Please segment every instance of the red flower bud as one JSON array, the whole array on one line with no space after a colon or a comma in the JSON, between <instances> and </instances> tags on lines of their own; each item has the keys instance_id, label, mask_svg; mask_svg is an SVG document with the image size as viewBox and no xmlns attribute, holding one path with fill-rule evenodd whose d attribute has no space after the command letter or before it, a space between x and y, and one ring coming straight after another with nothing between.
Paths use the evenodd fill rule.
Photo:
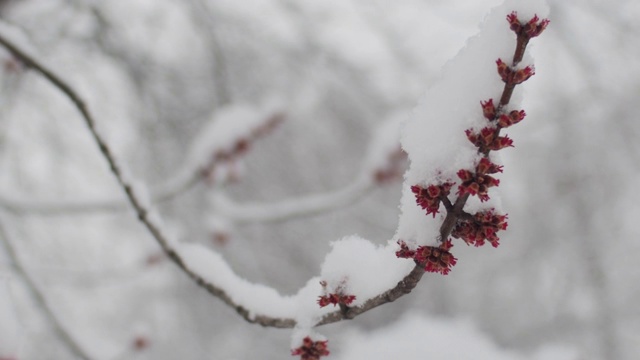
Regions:
<instances>
[{"instance_id":1,"label":"red flower bud","mask_svg":"<svg viewBox=\"0 0 640 360\"><path fill-rule=\"evenodd\" d=\"M429 185L426 189L416 185L415 185L410 188L416 197L416 202L422 209L426 210L426 215L433 214L433 218L438 213L442 197L448 196L451 188L454 184L452 183L446 182L439 185Z\"/></svg>"},{"instance_id":2,"label":"red flower bud","mask_svg":"<svg viewBox=\"0 0 640 360\"><path fill-rule=\"evenodd\" d=\"M486 241L490 242L494 248L495 247L499 246L499 237L496 235L498 231L507 229L507 215L496 215L493 209L487 211L476 213L472 219L463 220L459 220L452 232L452 237L462 239L468 244L478 247L484 245Z\"/></svg>"},{"instance_id":3,"label":"red flower bud","mask_svg":"<svg viewBox=\"0 0 640 360\"><path fill-rule=\"evenodd\" d=\"M415 255L415 250L410 250L407 245L403 240L398 240L398 242L397 242L400 247L400 249L395 253L398 258L413 258Z\"/></svg>"},{"instance_id":4,"label":"red flower bud","mask_svg":"<svg viewBox=\"0 0 640 360\"><path fill-rule=\"evenodd\" d=\"M535 69L533 65L527 66L525 68L516 70L512 68L505 63L499 58L496 62L498 72L504 82L511 85L516 85L522 83L528 79L535 74Z\"/></svg>"},{"instance_id":5,"label":"red flower bud","mask_svg":"<svg viewBox=\"0 0 640 360\"><path fill-rule=\"evenodd\" d=\"M303 344L298 348L291 351L292 356L296 356L300 355L300 360L319 360L323 356L327 356L331 353L327 350L327 345L328 341L314 341L308 336L303 339Z\"/></svg>"},{"instance_id":6,"label":"red flower bud","mask_svg":"<svg viewBox=\"0 0 640 360\"><path fill-rule=\"evenodd\" d=\"M481 101L481 105L483 110L483 114L486 119L490 120L490 121L495 119L496 115L496 109L493 103L493 99L490 99L484 102Z\"/></svg>"},{"instance_id":7,"label":"red flower bud","mask_svg":"<svg viewBox=\"0 0 640 360\"><path fill-rule=\"evenodd\" d=\"M522 24L519 20L517 16L517 12L513 11L511 14L507 15L507 20L510 25L510 29L515 32L519 36L524 36L529 39L535 37L539 36L546 28L551 21L547 19L540 20L538 16L536 15L532 18L526 24Z\"/></svg>"},{"instance_id":8,"label":"red flower bud","mask_svg":"<svg viewBox=\"0 0 640 360\"><path fill-rule=\"evenodd\" d=\"M428 246L424 246L418 247L414 258L416 262L424 267L425 271L437 273L441 273L442 275L446 275L450 272L452 267L457 263L457 259L449 251L453 245L450 240L447 240L438 247Z\"/></svg>"}]
</instances>

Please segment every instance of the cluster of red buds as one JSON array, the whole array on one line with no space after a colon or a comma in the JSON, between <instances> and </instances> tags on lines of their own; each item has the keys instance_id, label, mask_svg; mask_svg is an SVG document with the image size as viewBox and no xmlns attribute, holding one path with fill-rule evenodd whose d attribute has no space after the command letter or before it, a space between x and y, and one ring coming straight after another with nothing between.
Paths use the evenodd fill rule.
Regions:
<instances>
[{"instance_id":1,"label":"cluster of red buds","mask_svg":"<svg viewBox=\"0 0 640 360\"><path fill-rule=\"evenodd\" d=\"M518 37L522 37L531 38L539 36L545 29L549 25L550 20L546 19L541 19L536 15L532 18L528 22L524 24L519 21L517 14L515 11L508 15L507 16L507 20L510 25L510 29L515 32Z\"/></svg>"},{"instance_id":2,"label":"cluster of red buds","mask_svg":"<svg viewBox=\"0 0 640 360\"><path fill-rule=\"evenodd\" d=\"M534 66L530 65L525 67L521 69L516 69L508 65L500 59L497 59L496 62L498 72L504 82L508 84L520 84L527 80L535 74L535 70Z\"/></svg>"},{"instance_id":3,"label":"cluster of red buds","mask_svg":"<svg viewBox=\"0 0 640 360\"><path fill-rule=\"evenodd\" d=\"M422 209L426 210L426 215L433 214L434 219L439 210L442 199L448 196L452 187L455 184L450 182L445 182L438 185L430 185L425 188L415 185L411 187L412 192L415 194L416 202Z\"/></svg>"},{"instance_id":4,"label":"cluster of red buds","mask_svg":"<svg viewBox=\"0 0 640 360\"><path fill-rule=\"evenodd\" d=\"M506 136L501 136L500 131L522 121L527 114L522 110L513 110L506 113L503 109L508 103L515 86L522 83L535 74L534 66L516 67L522 59L526 45L530 39L539 35L547 27L549 20L541 20L536 16L526 23L520 22L515 11L507 16L510 27L516 34L518 42L512 66L500 59L496 61L498 74L506 85L497 107L492 99L481 101L483 116L488 123L480 129L469 129L465 131L468 140L477 147L477 152L481 156L474 169L461 169L456 173L461 182L458 186L456 201L449 200L450 190L456 183L450 180L425 186L415 185L410 187L416 198L416 203L426 211L426 215L432 214L434 219L444 201L447 214L445 222L453 225L441 229L441 246L422 246L412 249L402 240L397 241L400 248L395 254L400 258L410 258L427 271L447 275L458 260L451 253L452 243L448 236L465 241L468 245L481 246L488 242L495 248L499 245L498 231L507 229L507 214L497 214L493 209L470 214L462 210L468 196L477 196L481 202L489 200L489 189L499 185L500 181L491 175L504 171L503 167L492 162L489 158L489 151L496 151L513 146L513 140Z\"/></svg>"},{"instance_id":5,"label":"cluster of red buds","mask_svg":"<svg viewBox=\"0 0 640 360\"><path fill-rule=\"evenodd\" d=\"M489 199L488 190L492 187L499 185L500 181L490 175L498 172L502 172L502 166L499 166L493 163L487 158L483 157L477 165L476 168L475 173L468 170L462 169L457 172L458 177L463 181L459 186L457 194L460 195L467 193L473 196L478 196L481 201L485 201Z\"/></svg>"},{"instance_id":6,"label":"cluster of red buds","mask_svg":"<svg viewBox=\"0 0 640 360\"><path fill-rule=\"evenodd\" d=\"M330 354L327 348L327 341L314 341L308 336L303 339L303 344L299 347L291 351L292 356L300 356L300 360L319 360L321 356L327 356Z\"/></svg>"},{"instance_id":7,"label":"cluster of red buds","mask_svg":"<svg viewBox=\"0 0 640 360\"><path fill-rule=\"evenodd\" d=\"M324 295L319 296L317 302L321 308L331 304L335 305L349 305L356 299L355 295L344 294L343 287L338 287L335 293L327 293ZM327 281L321 281L320 283L326 293Z\"/></svg>"},{"instance_id":8,"label":"cluster of red buds","mask_svg":"<svg viewBox=\"0 0 640 360\"><path fill-rule=\"evenodd\" d=\"M507 221L506 223L507 215L501 215L495 214L493 209L490 210L479 212L467 219L458 220L451 234L452 237L463 240L468 244L478 247L485 245L485 240L491 243L492 247L498 247L500 238L496 235L498 231L507 229Z\"/></svg>"},{"instance_id":9,"label":"cluster of red buds","mask_svg":"<svg viewBox=\"0 0 640 360\"><path fill-rule=\"evenodd\" d=\"M457 258L454 257L449 250L454 246L450 240L445 241L439 246L420 246L415 250L411 250L404 241L400 240L398 242L400 249L396 252L396 256L400 258L412 258L417 263L424 267L425 271L439 273L446 275L450 272L452 267L457 263Z\"/></svg>"},{"instance_id":10,"label":"cluster of red buds","mask_svg":"<svg viewBox=\"0 0 640 360\"><path fill-rule=\"evenodd\" d=\"M201 168L200 173L203 178L209 183L213 183L215 178L216 167L221 164L234 164L243 156L248 152L253 142L269 133L284 120L284 114L280 113L274 113L262 123L258 126L252 129L249 133L244 136L237 138L232 145L225 149L220 149L212 155L209 162ZM233 166L231 166L231 171L228 177L231 180L237 180L238 176L233 170Z\"/></svg>"}]
</instances>

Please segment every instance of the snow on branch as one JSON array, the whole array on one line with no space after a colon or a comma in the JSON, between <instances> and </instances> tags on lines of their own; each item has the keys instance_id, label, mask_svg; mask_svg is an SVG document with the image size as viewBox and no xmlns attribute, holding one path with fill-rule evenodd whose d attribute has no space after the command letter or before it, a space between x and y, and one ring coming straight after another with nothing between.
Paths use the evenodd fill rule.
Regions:
<instances>
[{"instance_id":1,"label":"snow on branch","mask_svg":"<svg viewBox=\"0 0 640 360\"><path fill-rule=\"evenodd\" d=\"M276 102L271 101L257 107L247 104L228 105L214 112L192 145L184 165L169 179L163 183L150 189L149 201L153 203L168 201L186 192L204 179L207 183L228 181L228 177L237 176L227 169L236 168L238 163L256 141L269 133L284 120L284 114ZM126 199L110 199L50 201L17 198L7 193L0 193L0 204L10 212L50 216L88 213L93 212L126 210L129 205Z\"/></svg>"},{"instance_id":2,"label":"snow on branch","mask_svg":"<svg viewBox=\"0 0 640 360\"><path fill-rule=\"evenodd\" d=\"M380 124L374 133L369 145L367 153L362 163L360 171L354 181L342 188L329 192L309 195L282 200L270 203L237 203L221 193L214 194L212 199L217 215L238 224L260 222L265 223L287 221L302 217L306 217L324 213L350 205L364 197L381 184L400 178L405 168L405 155L399 145L399 129L402 119L402 115L395 115Z\"/></svg>"},{"instance_id":3,"label":"snow on branch","mask_svg":"<svg viewBox=\"0 0 640 360\"><path fill-rule=\"evenodd\" d=\"M495 152L513 145L513 140L501 134L502 130L523 120L525 113L516 107L520 95L513 91L535 73L530 58L525 58L525 49L530 39L540 34L549 22L538 17L547 15L548 9L544 0L508 0L489 14L479 35L469 40L465 48L443 69L441 79L433 85L403 129L401 143L410 160L410 167L405 176L398 229L395 237L382 248L356 236L347 237L334 243L323 264L320 277L312 279L296 295L287 297L268 287L251 283L238 277L220 255L200 245L181 244L167 237L157 216L132 184L124 175L110 148L96 129L95 120L79 96L62 80L0 35L0 42L30 67L39 72L68 97L80 111L93 137L140 220L168 257L195 282L238 312L247 321L273 327L295 327L294 338L302 342L294 344L292 353L304 359L317 359L328 354L327 341L312 332L313 327L352 318L407 294L417 285L425 271L448 274L457 260L451 253L452 237L476 246L489 242L494 246L498 245L497 232L506 228L506 216L501 213L493 192L500 180L494 177L502 170Z\"/></svg>"}]
</instances>

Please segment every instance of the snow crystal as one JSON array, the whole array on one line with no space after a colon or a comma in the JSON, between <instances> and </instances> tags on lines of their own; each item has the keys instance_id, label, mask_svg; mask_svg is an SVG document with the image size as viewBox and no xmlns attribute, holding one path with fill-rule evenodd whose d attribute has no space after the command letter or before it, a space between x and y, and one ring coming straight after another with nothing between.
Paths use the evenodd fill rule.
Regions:
<instances>
[{"instance_id":1,"label":"snow crystal","mask_svg":"<svg viewBox=\"0 0 640 360\"><path fill-rule=\"evenodd\" d=\"M465 129L483 127L486 123L481 110L480 102L493 98L497 101L501 94L504 84L496 72L495 61L499 58L510 60L515 49L515 36L504 18L513 11L517 11L521 19L530 19L534 13L542 17L547 16L548 8L544 0L527 1L519 0L507 0L504 4L493 9L484 21L479 34L469 40L464 48L443 68L440 79L433 84L414 111L412 118L405 123L402 130L401 141L403 148L408 154L411 163L410 168L406 174L401 207L402 213L396 237L406 241L421 244L435 244L437 235L436 221L432 221L424 216L424 211L416 204L414 195L410 190L411 185L427 185L449 180L458 181L456 173L459 169L473 169L478 158L477 149L465 136ZM517 102L519 89L516 87L516 94L512 100L511 107ZM492 188L492 196L497 192Z\"/></svg>"}]
</instances>

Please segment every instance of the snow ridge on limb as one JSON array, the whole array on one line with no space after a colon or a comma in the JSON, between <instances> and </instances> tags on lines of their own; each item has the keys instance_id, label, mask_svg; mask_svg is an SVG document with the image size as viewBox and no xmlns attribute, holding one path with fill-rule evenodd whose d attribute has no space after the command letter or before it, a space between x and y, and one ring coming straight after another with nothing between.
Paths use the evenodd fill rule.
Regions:
<instances>
[{"instance_id":1,"label":"snow ridge on limb","mask_svg":"<svg viewBox=\"0 0 640 360\"><path fill-rule=\"evenodd\" d=\"M177 170L173 176L160 185L149 189L149 200L153 203L168 201L191 189L203 180L209 183L216 181L220 182L228 180L218 174L223 173L230 173L224 170L237 164L255 142L275 129L286 117L276 102L266 102L260 106L254 106L247 104L236 104L224 107L213 113L209 122L194 141L184 166ZM81 213L126 210L129 205L126 199L109 199L47 201L16 198L6 193L0 195L0 203L9 211L16 213L25 213L48 216L55 216Z\"/></svg>"},{"instance_id":2,"label":"snow ridge on limb","mask_svg":"<svg viewBox=\"0 0 640 360\"><path fill-rule=\"evenodd\" d=\"M406 155L400 148L399 139L399 132L400 124L403 118L401 115L393 115L378 126L371 139L359 173L352 182L341 188L331 191L292 198L270 203L237 203L220 192L213 195L213 203L218 215L237 224L250 223L272 223L292 220L324 213L347 206L363 198L378 186L388 183L400 178L405 167Z\"/></svg>"},{"instance_id":3,"label":"snow ridge on limb","mask_svg":"<svg viewBox=\"0 0 640 360\"><path fill-rule=\"evenodd\" d=\"M501 134L502 129L519 123L526 115L524 110L515 109L519 100L511 101L516 86L533 76L534 68L532 64L523 65L526 47L530 39L539 35L548 26L549 20L539 18L549 12L544 1L521 2L510 0L488 16L481 34L471 39L464 50L443 69L443 80L433 86L415 112L415 118L407 123L401 143L411 159L411 166L406 176L401 207L402 213L396 237L399 247L397 257L412 259L426 271L447 275L458 260L450 252L453 245L451 237L461 239L469 245L482 246L487 242L496 248L499 244L498 231L507 229L507 214L501 214L497 201L489 196L489 192L501 183L495 176L503 170L498 157L492 153L513 146L513 140ZM430 215L438 221L425 221L425 215ZM508 63L503 60L510 55L512 60ZM510 27L504 26L505 17Z\"/></svg>"}]
</instances>

